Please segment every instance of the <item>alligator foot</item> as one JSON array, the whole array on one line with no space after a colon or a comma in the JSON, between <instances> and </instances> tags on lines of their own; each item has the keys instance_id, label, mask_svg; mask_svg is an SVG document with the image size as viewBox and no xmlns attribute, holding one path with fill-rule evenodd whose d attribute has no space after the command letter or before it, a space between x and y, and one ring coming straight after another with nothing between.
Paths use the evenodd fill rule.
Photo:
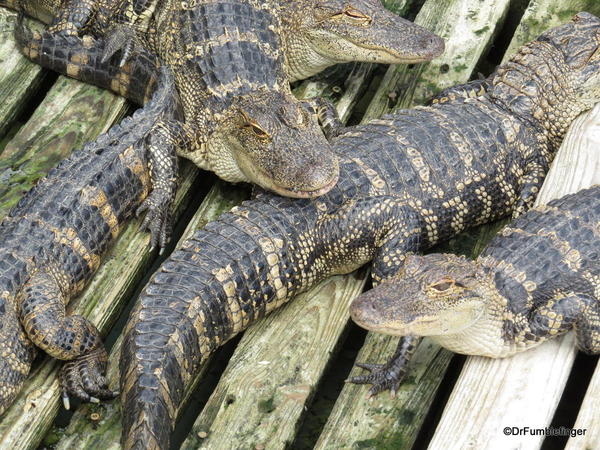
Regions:
<instances>
[{"instance_id":1,"label":"alligator foot","mask_svg":"<svg viewBox=\"0 0 600 450\"><path fill-rule=\"evenodd\" d=\"M74 397L82 401L97 403L103 400L113 400L119 393L115 391L111 391L108 387L105 375L108 357L106 351L102 346L95 350L65 364L61 371L60 377L60 381L62 389L62 398L65 409L70 409L70 396Z\"/></svg>"},{"instance_id":2,"label":"alligator foot","mask_svg":"<svg viewBox=\"0 0 600 450\"><path fill-rule=\"evenodd\" d=\"M161 254L168 243L170 239L172 226L171 215L171 207L173 200L173 193L163 189L155 188L137 210L135 215L139 217L142 213L146 212L146 215L140 227L140 231L147 231L151 233L150 246L151 253L158 245Z\"/></svg>"},{"instance_id":3,"label":"alligator foot","mask_svg":"<svg viewBox=\"0 0 600 450\"><path fill-rule=\"evenodd\" d=\"M341 121L333 104L328 100L322 97L319 97L312 100L318 119L324 134L327 139L330 140L343 133L344 124Z\"/></svg>"},{"instance_id":4,"label":"alligator foot","mask_svg":"<svg viewBox=\"0 0 600 450\"><path fill-rule=\"evenodd\" d=\"M345 381L356 384L372 384L367 397L372 397L385 390L390 390L392 396L395 396L400 384L406 376L408 364L413 354L420 339L415 337L405 337L401 338L396 351L392 358L386 364L379 364L357 363L355 365L370 372L368 375L354 376Z\"/></svg>"},{"instance_id":5,"label":"alligator foot","mask_svg":"<svg viewBox=\"0 0 600 450\"><path fill-rule=\"evenodd\" d=\"M121 57L119 67L123 66L131 56L140 51L140 45L136 37L135 31L131 26L124 24L118 24L112 28L106 40L106 45L102 59L103 63L107 62L114 54L121 50Z\"/></svg>"}]
</instances>

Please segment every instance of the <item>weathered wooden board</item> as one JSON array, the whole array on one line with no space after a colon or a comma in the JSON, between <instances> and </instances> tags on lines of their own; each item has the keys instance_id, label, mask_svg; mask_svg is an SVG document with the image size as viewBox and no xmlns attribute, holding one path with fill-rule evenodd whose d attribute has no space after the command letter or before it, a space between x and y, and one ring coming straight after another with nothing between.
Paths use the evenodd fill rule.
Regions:
<instances>
[{"instance_id":1,"label":"weathered wooden board","mask_svg":"<svg viewBox=\"0 0 600 450\"><path fill-rule=\"evenodd\" d=\"M450 360L451 354L431 343L419 347L409 378L402 386L394 400L388 393L381 394L370 400L366 399L367 387L349 384L344 387L334 407L317 444L317 448L348 447L366 445L380 445L395 448L410 448L421 426ZM457 52L457 59L472 70L493 37L503 18L510 2L505 1L480 3L471 1L449 2L454 4L447 9L438 2L429 1L424 5L416 20L428 28L438 32L446 39L447 49L442 59L448 61L454 61L453 51ZM425 65L422 70L411 69L430 77L438 83L438 89L421 81L416 86L412 82L404 95L408 102L424 98L443 87L467 81L471 73L467 69L440 71L441 66L437 60ZM363 362L380 362L392 355L397 344L397 339L369 333L356 361ZM464 42L465 24L457 20L456 11L470 12L472 29L480 30L478 41ZM378 113L389 110L389 105L384 109L369 107L369 111ZM386 102L385 96L375 94L374 102ZM394 82L387 78L381 84ZM354 370L353 375L358 374L360 370ZM420 78L411 72L410 76Z\"/></svg>"},{"instance_id":2,"label":"weathered wooden board","mask_svg":"<svg viewBox=\"0 0 600 450\"><path fill-rule=\"evenodd\" d=\"M504 427L523 426L542 428L549 425L561 396L575 357L575 350L572 337L568 336L506 360L494 360L473 357L468 359L448 401L429 448L512 448L535 449L541 446L544 436L508 436L504 434ZM598 163L600 155L595 147L584 146L588 138L583 135L585 128L582 124L589 123L585 115L573 124L549 173L537 202L546 203L552 199L581 189L599 181ZM523 17L510 47L514 50L546 29L566 21L577 11L588 8L594 13L599 14L600 5L596 2L571 2L545 0L533 1ZM456 425L461 423L461 434L456 433Z\"/></svg>"},{"instance_id":3,"label":"weathered wooden board","mask_svg":"<svg viewBox=\"0 0 600 450\"><path fill-rule=\"evenodd\" d=\"M586 186L600 183L600 159L598 150L600 146L600 103L590 113L580 117L573 125L570 131L579 138L572 140L570 148L572 152L572 157L555 162L556 170L564 175L564 183L568 185L574 185L579 179L582 186ZM578 414L574 428L586 430L585 436L572 436L565 447L570 450L583 449L593 449L600 448L600 365L595 371ZM579 167L588 167L585 172L575 170Z\"/></svg>"},{"instance_id":4,"label":"weathered wooden board","mask_svg":"<svg viewBox=\"0 0 600 450\"><path fill-rule=\"evenodd\" d=\"M12 37L16 18L16 14L0 7L0 139L4 136L19 114L26 108L29 101L43 79L45 72L41 67L27 60L18 50Z\"/></svg>"},{"instance_id":5,"label":"weathered wooden board","mask_svg":"<svg viewBox=\"0 0 600 450\"><path fill-rule=\"evenodd\" d=\"M441 2L426 2L419 13L419 22L446 39L446 49L443 55L428 64L405 66L391 66L384 77L374 97L373 101L365 113L365 120L378 117L392 110L404 108L423 103L440 90L466 81L471 76L480 56L484 53L502 24L510 2L505 0L481 1L448 0Z\"/></svg>"}]
</instances>

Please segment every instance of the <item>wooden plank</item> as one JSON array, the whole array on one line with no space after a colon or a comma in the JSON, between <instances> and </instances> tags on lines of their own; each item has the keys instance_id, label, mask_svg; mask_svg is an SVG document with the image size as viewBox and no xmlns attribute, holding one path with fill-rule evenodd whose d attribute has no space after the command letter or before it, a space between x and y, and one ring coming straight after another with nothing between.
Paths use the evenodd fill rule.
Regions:
<instances>
[{"instance_id":1,"label":"wooden plank","mask_svg":"<svg viewBox=\"0 0 600 450\"><path fill-rule=\"evenodd\" d=\"M56 449L75 449L120 448L121 422L121 414L120 401L115 401L98 405L82 405L74 415L67 428L62 433L62 438L57 444ZM179 245L197 229L203 227L208 221L216 219L220 214L238 204L247 197L247 193L244 189L218 182L210 191L192 220L188 225L178 244ZM122 343L121 335L110 352L108 377L112 386L119 386L118 365ZM121 262L113 267L117 270L122 269L123 263L131 264L132 260L135 261L135 251L125 253L119 252ZM201 378L209 364L204 364L201 372L196 379L197 383ZM189 400L189 395L194 389L189 389L184 404ZM100 295L109 295L110 293L101 292ZM147 265L142 270L147 270Z\"/></svg>"},{"instance_id":2,"label":"wooden plank","mask_svg":"<svg viewBox=\"0 0 600 450\"><path fill-rule=\"evenodd\" d=\"M472 445L476 448L512 448L535 449L541 446L544 436L504 436L503 427L522 426L541 428L549 425L561 396L574 360L575 352L573 339L570 335L506 360L494 360L474 357L468 358L446 407L437 429L430 444L430 448L461 448ZM584 114L571 127L549 173L536 203L546 203L552 199L583 188L598 180L598 153L595 147L586 148L582 143L587 139L582 133L587 133L585 124L590 122ZM532 2L524 15L509 49L514 50L546 29L568 20L577 10L587 9L598 15L599 4L591 2L569 2L542 0ZM462 432L457 437L456 424L461 424Z\"/></svg>"},{"instance_id":3,"label":"wooden plank","mask_svg":"<svg viewBox=\"0 0 600 450\"><path fill-rule=\"evenodd\" d=\"M17 49L13 36L16 14L0 7L0 138L2 138L13 124L16 118L26 107L28 102L35 93L45 74L44 70L39 66L27 60Z\"/></svg>"},{"instance_id":4,"label":"wooden plank","mask_svg":"<svg viewBox=\"0 0 600 450\"><path fill-rule=\"evenodd\" d=\"M319 439L315 448L347 448L355 446L388 446L392 448L410 448L422 423L449 362L452 354L431 343L419 346L407 381L401 387L394 400L386 392L370 400L366 399L367 389L363 386L349 384L344 386ZM503 20L509 1L489 2L483 7L480 2L468 1L456 2L446 10L437 2L430 1L424 5L416 21L441 34L446 40L448 52L457 51L458 60L472 69L493 37L499 21ZM398 340L390 337L369 333L356 361L377 362L394 352ZM441 87L467 81L470 75L469 71L464 70L441 72L435 61L425 65L424 72L437 73L436 81ZM472 18L480 17L471 24L476 30L485 28L478 37L479 41L470 45L469 51L464 51L467 44L463 41L465 22L457 19L456 11L470 12ZM406 101L426 98L432 91L432 87L426 84L410 85L414 92L405 92ZM378 107L370 106L368 111L385 112L389 107L380 108L387 102L387 97L376 95L373 102L379 102ZM447 53L442 57L449 62L454 60L453 53ZM487 29L480 24L486 23Z\"/></svg>"},{"instance_id":5,"label":"wooden plank","mask_svg":"<svg viewBox=\"0 0 600 450\"><path fill-rule=\"evenodd\" d=\"M7 144L0 160L0 218L4 217L12 206L42 177L61 160L69 156L72 151L108 129L112 124L123 116L127 109L126 102L121 98L95 87L60 76L52 88L29 120Z\"/></svg>"},{"instance_id":6,"label":"wooden plank","mask_svg":"<svg viewBox=\"0 0 600 450\"><path fill-rule=\"evenodd\" d=\"M471 75L479 59L489 46L493 37L500 28L509 7L509 1L497 0L483 2L458 0L450 0L442 2L426 2L419 13L419 21L429 29L446 39L446 49L444 54L427 64L405 66L399 65L389 67L373 100L365 114L365 119L375 118L391 111L423 103L440 90L467 81Z\"/></svg>"}]
</instances>

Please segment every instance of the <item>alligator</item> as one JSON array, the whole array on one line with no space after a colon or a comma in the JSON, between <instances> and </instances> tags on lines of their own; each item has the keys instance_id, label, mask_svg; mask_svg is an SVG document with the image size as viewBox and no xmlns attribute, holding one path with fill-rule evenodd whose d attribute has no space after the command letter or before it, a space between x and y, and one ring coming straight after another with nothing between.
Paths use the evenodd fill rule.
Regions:
<instances>
[{"instance_id":1,"label":"alligator","mask_svg":"<svg viewBox=\"0 0 600 450\"><path fill-rule=\"evenodd\" d=\"M151 184L144 140L149 139L154 124L168 118L178 118L181 113L172 76L163 68L153 99L142 109L64 160L23 197L0 224L0 413L4 412L19 391L30 369L37 347L56 358L67 361L61 372L63 402L68 409L70 395L88 402L112 398L116 395L107 388L104 377L107 355L97 329L86 319L77 315L66 316L65 307L67 302L81 291L99 266L102 255L151 190Z\"/></svg>"},{"instance_id":2,"label":"alligator","mask_svg":"<svg viewBox=\"0 0 600 450\"><path fill-rule=\"evenodd\" d=\"M447 254L411 255L407 257L403 270L391 279L355 299L351 306L351 316L357 324L369 330L395 335L429 336L434 341L454 352L496 358L506 357L533 347L571 330L575 330L578 347L583 351L592 354L600 353L600 185L566 196L530 210L499 232L475 261L459 256Z\"/></svg>"},{"instance_id":3,"label":"alligator","mask_svg":"<svg viewBox=\"0 0 600 450\"><path fill-rule=\"evenodd\" d=\"M292 82L310 77L335 64L355 61L388 64L409 64L428 61L440 55L444 49L444 40L424 28L387 10L379 0L288 0L280 4L281 21L280 36L286 58L285 64L288 77ZM145 0L71 0L66 4L61 0L0 0L0 5L17 10L24 9L28 15L51 25L52 31L75 35L90 33L98 37L110 35L116 27L133 27L131 34L141 42L153 41L156 32L149 19L161 2ZM73 9L81 13L73 15Z\"/></svg>"},{"instance_id":4,"label":"alligator","mask_svg":"<svg viewBox=\"0 0 600 450\"><path fill-rule=\"evenodd\" d=\"M251 0L232 0L228 3L207 1L183 2L142 2L157 7L145 39L148 49L139 46L128 64L104 58L111 45L106 41L70 33L67 25L54 24L60 31L32 32L20 22L16 29L16 39L21 49L30 59L59 72L112 90L142 105L155 89L156 70L164 63L173 69L184 110L184 120L157 124L156 137L162 144L155 147L153 181L164 189L153 190L144 207L148 212L146 224L152 233L151 245L164 247L170 236L169 215L176 188L177 164L175 153L190 159L201 168L212 170L223 179L233 182L249 181L285 196L305 198L323 195L337 182L338 161L318 124L314 106L295 99L291 93L284 62L296 61L317 72L323 63L306 57L306 50L293 43L297 36L311 36L315 42L327 41L329 47L337 45L339 53L377 60L379 55L402 54L396 48L404 48L404 35L411 61L423 61L439 55L443 49L443 40L427 31L388 12L375 1L369 17L370 28L355 23L358 9L348 6L335 15L337 0L328 0L314 10L320 21L300 24L303 34L282 25L299 22L297 16L307 17L295 2L287 3L283 15L276 3ZM80 17L93 8L86 2L66 2L76 13L58 16L79 18L77 24L92 25ZM277 30L289 32L289 53L285 59ZM389 48L394 35L403 43ZM355 41L367 43L361 54ZM323 9L333 14L330 20L324 20Z\"/></svg>"},{"instance_id":5,"label":"alligator","mask_svg":"<svg viewBox=\"0 0 600 450\"><path fill-rule=\"evenodd\" d=\"M122 442L125 448L166 448L185 389L210 353L252 323L328 276L350 272L371 261L373 283L377 285L399 271L407 254L421 251L470 227L508 216L518 216L532 205L550 164L572 120L600 99L599 19L587 13L578 14L567 24L548 31L524 47L507 63L498 68L485 95L401 111L364 125L351 127L331 142L340 156L340 178L334 189L315 199L287 199L258 189L255 197L196 232L160 266L141 293L126 327L120 362L123 422ZM401 363L375 369L368 378L354 380L372 384L372 393L397 387L405 370ZM403 337L396 360L407 363L418 339L414 337Z\"/></svg>"}]
</instances>

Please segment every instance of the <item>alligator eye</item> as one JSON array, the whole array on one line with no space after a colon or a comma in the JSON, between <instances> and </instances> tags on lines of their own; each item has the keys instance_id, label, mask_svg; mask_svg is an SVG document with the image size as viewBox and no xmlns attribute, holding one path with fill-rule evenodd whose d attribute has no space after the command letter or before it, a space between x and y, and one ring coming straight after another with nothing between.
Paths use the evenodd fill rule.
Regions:
<instances>
[{"instance_id":1,"label":"alligator eye","mask_svg":"<svg viewBox=\"0 0 600 450\"><path fill-rule=\"evenodd\" d=\"M244 129L248 129L254 133L258 138L262 139L266 139L270 138L270 135L264 130L261 127L254 123L248 123L244 125Z\"/></svg>"},{"instance_id":2,"label":"alligator eye","mask_svg":"<svg viewBox=\"0 0 600 450\"><path fill-rule=\"evenodd\" d=\"M439 292L443 292L449 290L452 286L456 285L455 284L454 280L446 279L444 279L430 286L430 287L435 290Z\"/></svg>"},{"instance_id":3,"label":"alligator eye","mask_svg":"<svg viewBox=\"0 0 600 450\"><path fill-rule=\"evenodd\" d=\"M345 20L357 24L364 25L368 25L372 22L372 18L369 16L350 6L348 6L341 12L333 15L331 19L341 20Z\"/></svg>"},{"instance_id":4,"label":"alligator eye","mask_svg":"<svg viewBox=\"0 0 600 450\"><path fill-rule=\"evenodd\" d=\"M370 24L372 20L369 16L351 7L349 7L344 10L343 14L348 18L352 19L354 21L364 24Z\"/></svg>"}]
</instances>

